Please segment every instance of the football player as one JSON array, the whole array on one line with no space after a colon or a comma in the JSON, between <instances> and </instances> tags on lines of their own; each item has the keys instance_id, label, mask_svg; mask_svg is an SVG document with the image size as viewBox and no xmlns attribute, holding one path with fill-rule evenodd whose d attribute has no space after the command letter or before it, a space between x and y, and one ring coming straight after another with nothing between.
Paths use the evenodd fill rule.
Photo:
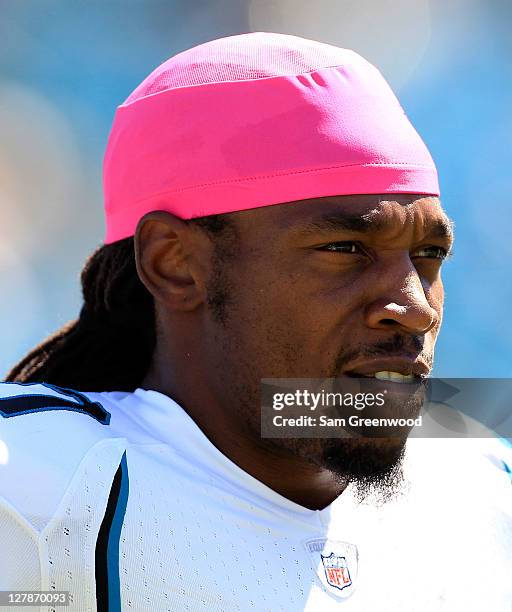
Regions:
<instances>
[{"instance_id":1,"label":"football player","mask_svg":"<svg viewBox=\"0 0 512 612\"><path fill-rule=\"evenodd\" d=\"M289 35L257 32L210 41L172 57L149 76L117 110L105 157L104 180L107 230L105 242L89 259L82 273L83 305L78 318L47 340L14 367L0 390L0 590L69 592L71 610L319 612L510 611L512 591L509 450L498 440L408 439L403 436L338 438L262 437L260 429L261 378L373 378L401 388L430 375L443 314L442 266L453 245L452 223L441 206L436 169L428 151L379 71L354 52Z\"/></svg>"}]
</instances>

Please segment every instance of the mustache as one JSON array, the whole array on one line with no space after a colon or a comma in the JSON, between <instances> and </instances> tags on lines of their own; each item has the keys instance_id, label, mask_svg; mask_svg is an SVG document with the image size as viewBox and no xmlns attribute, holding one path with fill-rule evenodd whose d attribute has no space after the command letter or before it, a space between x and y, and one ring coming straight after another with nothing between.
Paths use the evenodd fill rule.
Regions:
<instances>
[{"instance_id":1,"label":"mustache","mask_svg":"<svg viewBox=\"0 0 512 612\"><path fill-rule=\"evenodd\" d=\"M391 357L405 354L417 356L422 353L424 346L424 337L416 335L406 335L398 333L387 339L371 345L363 345L347 350L341 350L337 357L333 373L331 377L335 378L344 367L354 360L366 357L370 358L381 356ZM432 367L433 358L431 354L423 354L422 357L429 367Z\"/></svg>"}]
</instances>

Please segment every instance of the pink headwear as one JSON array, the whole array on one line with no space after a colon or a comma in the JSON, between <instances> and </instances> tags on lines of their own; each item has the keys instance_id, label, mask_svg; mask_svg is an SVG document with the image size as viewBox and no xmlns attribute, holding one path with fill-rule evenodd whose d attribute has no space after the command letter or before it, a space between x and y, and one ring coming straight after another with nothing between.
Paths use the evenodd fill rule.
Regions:
<instances>
[{"instance_id":1,"label":"pink headwear","mask_svg":"<svg viewBox=\"0 0 512 612\"><path fill-rule=\"evenodd\" d=\"M291 35L257 32L213 40L173 56L151 73L117 110L104 159L104 182L107 244L133 235L139 219L149 211L164 210L186 219L324 196L357 194L406 193L440 195L436 169L430 154L379 71L355 52Z\"/></svg>"}]
</instances>

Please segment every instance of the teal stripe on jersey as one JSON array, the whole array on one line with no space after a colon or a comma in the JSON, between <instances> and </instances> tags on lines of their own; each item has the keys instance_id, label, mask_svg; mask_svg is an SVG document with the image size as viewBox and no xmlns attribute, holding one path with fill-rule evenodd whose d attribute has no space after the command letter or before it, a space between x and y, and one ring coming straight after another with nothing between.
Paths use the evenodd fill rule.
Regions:
<instances>
[{"instance_id":1,"label":"teal stripe on jersey","mask_svg":"<svg viewBox=\"0 0 512 612\"><path fill-rule=\"evenodd\" d=\"M125 450L120 464L121 472L121 481L119 495L110 531L108 542L107 556L108 576L108 586L109 612L116 612L121 610L120 579L119 556L120 537L126 511L129 491L129 482L126 452Z\"/></svg>"},{"instance_id":2,"label":"teal stripe on jersey","mask_svg":"<svg viewBox=\"0 0 512 612\"><path fill-rule=\"evenodd\" d=\"M100 527L96 544L95 559L96 596L98 612L121 612L119 552L121 530L124 520L129 492L129 482L127 460L125 450L113 480L103 520Z\"/></svg>"}]
</instances>

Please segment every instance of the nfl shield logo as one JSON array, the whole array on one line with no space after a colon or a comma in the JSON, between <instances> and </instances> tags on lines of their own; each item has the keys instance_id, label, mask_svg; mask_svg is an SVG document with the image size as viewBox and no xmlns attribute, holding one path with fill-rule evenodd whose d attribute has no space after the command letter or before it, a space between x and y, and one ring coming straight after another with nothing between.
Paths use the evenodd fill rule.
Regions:
<instances>
[{"instance_id":1,"label":"nfl shield logo","mask_svg":"<svg viewBox=\"0 0 512 612\"><path fill-rule=\"evenodd\" d=\"M337 556L333 551L327 556L321 555L321 557L326 577L328 584L341 590L352 585L352 582L346 558L342 556Z\"/></svg>"},{"instance_id":2,"label":"nfl shield logo","mask_svg":"<svg viewBox=\"0 0 512 612\"><path fill-rule=\"evenodd\" d=\"M353 594L357 584L359 557L357 547L351 543L329 538L321 537L303 541L304 545L309 554L312 567L323 588L331 595L344 601Z\"/></svg>"}]
</instances>

